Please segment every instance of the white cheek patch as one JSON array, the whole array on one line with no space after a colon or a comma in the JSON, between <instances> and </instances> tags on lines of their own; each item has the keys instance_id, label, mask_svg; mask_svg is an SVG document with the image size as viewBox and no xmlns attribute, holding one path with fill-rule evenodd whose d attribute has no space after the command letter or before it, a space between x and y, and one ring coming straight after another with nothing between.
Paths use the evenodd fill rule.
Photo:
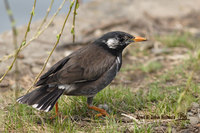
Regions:
<instances>
[{"instance_id":1,"label":"white cheek patch","mask_svg":"<svg viewBox=\"0 0 200 133\"><path fill-rule=\"evenodd\" d=\"M115 49L117 46L118 45L119 45L118 39L117 41L115 38L111 38L107 40L106 44L107 44L109 48Z\"/></svg>"}]
</instances>

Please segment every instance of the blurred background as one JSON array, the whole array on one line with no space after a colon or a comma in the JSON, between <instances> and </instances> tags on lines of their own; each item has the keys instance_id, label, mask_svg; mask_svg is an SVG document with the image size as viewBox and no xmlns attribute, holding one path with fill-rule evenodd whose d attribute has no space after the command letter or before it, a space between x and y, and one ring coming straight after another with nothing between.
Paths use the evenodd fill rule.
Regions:
<instances>
[{"instance_id":1,"label":"blurred background","mask_svg":"<svg viewBox=\"0 0 200 133\"><path fill-rule=\"evenodd\" d=\"M29 19L33 4L34 1L32 0L29 1L25 0L19 0L17 1L13 0L9 0L10 6L13 12L14 18L15 16L16 24L17 26L21 26L27 24ZM0 33L11 29L11 25L7 14L6 12L5 3L4 5L4 0L1 0L0 3ZM43 18L46 12L47 8L48 8L51 1L47 0L43 0L41 1L37 1L37 4L35 12L37 14L33 19L33 21L36 21ZM51 15L55 12L62 2L61 0L56 0L58 1L55 1L51 10L50 15ZM66 7L61 10L61 13L65 12L68 8L67 4L68 6L70 2L68 0L65 6ZM81 0L82 3L85 3L90 1L92 0Z\"/></svg>"},{"instance_id":2,"label":"blurred background","mask_svg":"<svg viewBox=\"0 0 200 133\"><path fill-rule=\"evenodd\" d=\"M54 1L52 9L49 16L42 27L44 32L38 29L50 4L51 0L39 0L36 5L35 14L26 41L28 45L24 47L17 58L19 75L15 79L15 66L11 70L0 84L0 110L2 114L0 120L0 131L15 132L93 132L123 132L127 133L134 132L171 132L175 133L196 132L200 132L200 26L200 0L172 0L174 1L165 0L81 0L77 12L75 24L75 43L73 43L72 27L73 23L73 10L71 13L59 43L46 66L45 72L56 62L76 50L93 41L105 33L112 31L123 31L135 35L146 37L148 41L141 43L135 43L128 46L123 53L123 64L121 69L117 76L110 86L98 93L94 100L94 104L97 105L106 103L109 106L110 118L94 118L95 112L89 112L86 106L84 97L62 97L59 101L61 105L61 113L69 117L61 117L57 120L48 120L54 111L47 113L39 112L25 105L21 105L15 104L14 89L19 88L21 97L32 85L36 76L41 70L45 62L57 39L70 5L70 1L67 0L58 16L49 24L53 15L63 1L59 0ZM2 76L13 61L13 54L15 47L13 44L13 34L11 30L11 25L2 0L0 3L0 74ZM9 0L10 6L17 24L17 47L22 43L27 26L34 1L20 0L17 1Z\"/></svg>"}]
</instances>

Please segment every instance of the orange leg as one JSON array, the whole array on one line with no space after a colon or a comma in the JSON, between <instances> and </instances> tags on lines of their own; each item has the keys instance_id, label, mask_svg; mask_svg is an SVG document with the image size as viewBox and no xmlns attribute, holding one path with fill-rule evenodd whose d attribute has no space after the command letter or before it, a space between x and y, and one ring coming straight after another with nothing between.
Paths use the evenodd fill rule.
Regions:
<instances>
[{"instance_id":1,"label":"orange leg","mask_svg":"<svg viewBox=\"0 0 200 133\"><path fill-rule=\"evenodd\" d=\"M58 115L58 102L56 102L55 107L55 111L57 117Z\"/></svg>"},{"instance_id":2,"label":"orange leg","mask_svg":"<svg viewBox=\"0 0 200 133\"><path fill-rule=\"evenodd\" d=\"M109 116L109 114L103 109L99 108L95 106L93 106L87 105L89 109L92 109L96 111L101 112L95 116L98 116L96 117L105 116Z\"/></svg>"},{"instance_id":3,"label":"orange leg","mask_svg":"<svg viewBox=\"0 0 200 133\"><path fill-rule=\"evenodd\" d=\"M58 102L56 102L55 107L55 113L57 113L53 116L49 118L52 119L53 119L61 114L58 113Z\"/></svg>"}]
</instances>

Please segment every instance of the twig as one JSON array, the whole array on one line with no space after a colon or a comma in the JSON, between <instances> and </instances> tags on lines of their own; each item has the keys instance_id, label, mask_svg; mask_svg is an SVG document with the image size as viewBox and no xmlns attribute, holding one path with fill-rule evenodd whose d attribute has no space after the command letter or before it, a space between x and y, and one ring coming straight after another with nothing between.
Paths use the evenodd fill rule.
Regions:
<instances>
[{"instance_id":1,"label":"twig","mask_svg":"<svg viewBox=\"0 0 200 133\"><path fill-rule=\"evenodd\" d=\"M13 66L16 61L18 55L21 49L26 43L26 39L29 31L30 31L30 26L32 21L33 15L34 17L34 12L36 4L36 0L34 0L34 2L31 14L28 24L24 37L23 41L22 41L20 46L17 50L14 56L14 59L9 67L2 77L1 76L0 83L2 82L2 81L10 70L11 70Z\"/></svg>"},{"instance_id":2,"label":"twig","mask_svg":"<svg viewBox=\"0 0 200 133\"><path fill-rule=\"evenodd\" d=\"M45 23L50 11L51 11L52 6L54 2L54 0L51 0L50 6L48 8L45 16L37 30L37 32L41 30L41 29L44 24Z\"/></svg>"},{"instance_id":3,"label":"twig","mask_svg":"<svg viewBox=\"0 0 200 133\"><path fill-rule=\"evenodd\" d=\"M17 46L17 35L16 22L14 18L13 13L9 5L9 4L8 0L4 0L5 8L6 6L7 13L9 17L11 24L13 36L13 42L14 48L16 51L18 47ZM16 86L15 91L15 98L18 97L19 87L19 71L18 66L18 62L16 59L15 68L15 88Z\"/></svg>"},{"instance_id":4,"label":"twig","mask_svg":"<svg viewBox=\"0 0 200 133\"><path fill-rule=\"evenodd\" d=\"M122 113L121 115L127 117L132 120L136 122L137 124L141 124L141 122L132 116Z\"/></svg>"},{"instance_id":5,"label":"twig","mask_svg":"<svg viewBox=\"0 0 200 133\"><path fill-rule=\"evenodd\" d=\"M79 0L76 0L75 7L74 7L73 20L73 24L71 30L72 35L73 33L73 44L75 41L75 21L77 13L77 10L79 6Z\"/></svg>"},{"instance_id":6,"label":"twig","mask_svg":"<svg viewBox=\"0 0 200 133\"><path fill-rule=\"evenodd\" d=\"M55 18L58 14L64 5L66 1L67 0L63 0L63 1L58 9L54 14L47 25L41 30L36 32L34 36L23 46L21 47L21 51L22 50L27 47L30 43L36 39L50 26ZM12 53L8 55L3 57L3 58L0 59L0 63L9 59L15 55L15 51L13 52Z\"/></svg>"},{"instance_id":7,"label":"twig","mask_svg":"<svg viewBox=\"0 0 200 133\"><path fill-rule=\"evenodd\" d=\"M42 69L35 79L35 80L32 85L27 91L27 93L30 91L37 81L41 75L45 68L50 58L58 44L60 40L60 38L64 30L66 23L71 12L72 8L74 4L74 1L76 0L73 0L70 5L69 11L66 17L65 18L62 28L60 32L57 36L57 40L52 50L46 60L42 68Z\"/></svg>"}]
</instances>

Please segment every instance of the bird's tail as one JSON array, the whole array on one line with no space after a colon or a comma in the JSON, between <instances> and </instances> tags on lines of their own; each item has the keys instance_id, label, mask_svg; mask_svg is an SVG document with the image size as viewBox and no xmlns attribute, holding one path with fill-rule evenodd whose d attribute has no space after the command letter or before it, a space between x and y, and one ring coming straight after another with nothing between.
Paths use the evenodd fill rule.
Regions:
<instances>
[{"instance_id":1,"label":"bird's tail","mask_svg":"<svg viewBox=\"0 0 200 133\"><path fill-rule=\"evenodd\" d=\"M64 90L65 89L58 89L58 87L57 86L51 87L48 86L50 85L44 85L46 86L42 86L31 92L25 95L18 98L17 101L18 102L22 104L26 104L32 106L32 107L37 109L38 110L42 110L46 112L50 111L53 107L60 96L63 94Z\"/></svg>"}]
</instances>

